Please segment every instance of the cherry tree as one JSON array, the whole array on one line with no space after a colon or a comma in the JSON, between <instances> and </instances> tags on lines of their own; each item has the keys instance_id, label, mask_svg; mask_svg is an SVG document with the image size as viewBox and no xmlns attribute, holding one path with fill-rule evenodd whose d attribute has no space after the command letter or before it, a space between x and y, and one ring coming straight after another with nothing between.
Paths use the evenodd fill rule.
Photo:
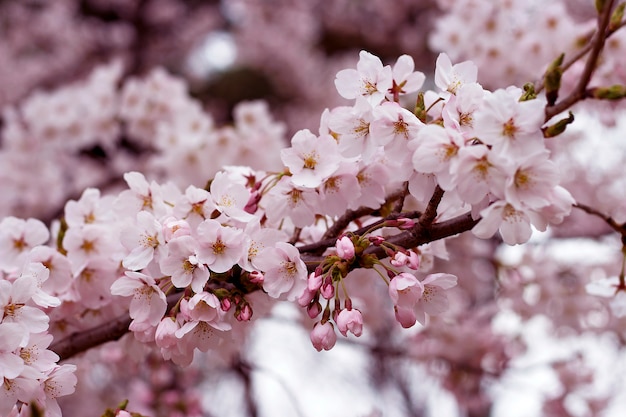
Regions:
<instances>
[{"instance_id":1,"label":"cherry tree","mask_svg":"<svg viewBox=\"0 0 626 417\"><path fill-rule=\"evenodd\" d=\"M611 0L564 2L441 0L422 9L402 1L386 16L382 0L359 12L376 22L371 34L388 34L394 58L361 49L351 58L312 54L310 68L303 60L307 44L321 31L307 13L313 2L285 2L285 12L294 17L273 26L264 5L236 1L202 6L176 1L80 2L80 12L95 17L109 16L108 24L69 28L95 36L57 62L60 73L78 59L84 66L52 82L55 88L25 93L47 77L41 72L15 75L2 113L0 237L0 415L202 416L215 414L200 386L227 363L238 379L242 414L262 416L263 397L255 394L255 364L246 351L268 320L286 312L318 359L343 346L362 349L375 365L368 370L381 397L392 388L406 416L426 412L427 406L416 380L427 380L451 397L460 416L499 415L498 393L523 366L525 354L536 347L529 333L539 326L552 343L571 344L567 355L542 361L560 389L541 393L540 413L552 416L597 415L614 407L621 391L597 388L600 372L580 340L603 341L618 359L624 345L626 239L622 143L609 135L622 126L626 93L624 4ZM314 101L281 113L290 123L279 122L265 101L242 102L233 107L231 123L223 123L189 92L193 85L157 66L160 36L149 27L185 27L181 51L189 55L192 33L220 27L217 16L231 21L245 58L266 71L295 72L284 84L300 87L294 95ZM50 25L69 18L72 1L53 6L0 4L22 20L32 12ZM425 46L408 47L418 11L426 15L438 9L433 25L424 27L430 53L416 57ZM2 53L19 60L28 39L41 38L48 25L12 41ZM336 35L334 8L349 7L338 1L316 24ZM104 64L83 58L100 45L112 59ZM297 34L294 48L272 34ZM353 415L380 415L387 407L379 405ZM325 63L335 70L331 78L316 68ZM34 69L51 57L37 53ZM54 8L58 20L36 10ZM210 17L192 19L190 9ZM365 44L379 38L364 33ZM134 54L118 52L133 44ZM326 99L325 109L312 109Z\"/></svg>"}]
</instances>

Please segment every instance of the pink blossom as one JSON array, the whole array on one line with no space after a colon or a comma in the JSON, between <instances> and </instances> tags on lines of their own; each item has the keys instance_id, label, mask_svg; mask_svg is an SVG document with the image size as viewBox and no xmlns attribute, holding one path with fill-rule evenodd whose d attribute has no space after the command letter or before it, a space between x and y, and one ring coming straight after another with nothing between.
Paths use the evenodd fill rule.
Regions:
<instances>
[{"instance_id":1,"label":"pink blossom","mask_svg":"<svg viewBox=\"0 0 626 417\"><path fill-rule=\"evenodd\" d=\"M226 226L222 226L217 220L208 219L199 224L196 232L199 245L197 252L197 257L200 262L207 265L210 270L219 273L225 272L232 268L239 260L242 256L244 252L244 238L243 231L237 228Z\"/></svg>"},{"instance_id":2,"label":"pink blossom","mask_svg":"<svg viewBox=\"0 0 626 417\"><path fill-rule=\"evenodd\" d=\"M470 83L475 83L477 79L477 74L478 70L476 65L470 61L461 62L453 65L448 55L444 53L440 53L436 61L435 80L435 84L443 91L455 94L462 85Z\"/></svg>"},{"instance_id":3,"label":"pink blossom","mask_svg":"<svg viewBox=\"0 0 626 417\"><path fill-rule=\"evenodd\" d=\"M346 309L341 310L337 316L335 321L339 330L342 335L347 337L348 331L352 333L358 337L362 334L363 320L362 314L359 310L355 309Z\"/></svg>"},{"instance_id":4,"label":"pink blossom","mask_svg":"<svg viewBox=\"0 0 626 417\"><path fill-rule=\"evenodd\" d=\"M416 137L417 133L423 124L413 113L405 109L395 102L386 102L375 108L373 112L375 118L370 125L370 131L373 142L377 145L382 146L390 146L395 142L406 143L410 140Z\"/></svg>"},{"instance_id":5,"label":"pink blossom","mask_svg":"<svg viewBox=\"0 0 626 417\"><path fill-rule=\"evenodd\" d=\"M136 221L121 232L121 242L130 253L124 257L122 263L125 268L133 270L140 270L146 267L154 259L158 262L159 258L159 254L163 252L164 244L164 240L162 232L163 226L156 219L152 213L145 211L140 211L136 216Z\"/></svg>"},{"instance_id":6,"label":"pink blossom","mask_svg":"<svg viewBox=\"0 0 626 417\"><path fill-rule=\"evenodd\" d=\"M450 190L455 187L454 178L451 174L451 165L458 156L459 151L464 145L464 141L458 132L452 131L444 128L438 125L427 125L420 130L416 139L411 145L414 150L412 157L413 168L418 172L435 174L438 184L445 190Z\"/></svg>"},{"instance_id":7,"label":"pink blossom","mask_svg":"<svg viewBox=\"0 0 626 417\"><path fill-rule=\"evenodd\" d=\"M424 289L422 295L415 305L415 311L417 320L423 325L425 325L425 314L436 315L443 313L448 309L448 299L444 291L457 285L457 277L451 274L441 273L429 274L421 283Z\"/></svg>"},{"instance_id":8,"label":"pink blossom","mask_svg":"<svg viewBox=\"0 0 626 417\"><path fill-rule=\"evenodd\" d=\"M31 300L38 290L37 280L30 276L22 276L11 282L4 280L0 280L0 320L4 323L15 323L20 325L24 329L32 333L39 333L48 329L49 317L41 309L31 306ZM24 336L26 342L27 336L25 331Z\"/></svg>"},{"instance_id":9,"label":"pink blossom","mask_svg":"<svg viewBox=\"0 0 626 417\"><path fill-rule=\"evenodd\" d=\"M158 287L154 278L142 273L130 271L126 271L125 275L117 279L111 286L111 295L129 296L133 297L130 303L130 317L137 322L145 322L156 327L163 317L167 309L167 304L165 295L162 290Z\"/></svg>"},{"instance_id":10,"label":"pink blossom","mask_svg":"<svg viewBox=\"0 0 626 417\"><path fill-rule=\"evenodd\" d=\"M43 382L43 390L44 396L39 398L39 400L44 406L47 413L52 417L61 417L61 411L57 401L58 397L66 396L74 393L77 382L77 378L75 374L76 369L76 365L68 364L64 364L56 367L49 373Z\"/></svg>"},{"instance_id":11,"label":"pink blossom","mask_svg":"<svg viewBox=\"0 0 626 417\"><path fill-rule=\"evenodd\" d=\"M29 250L38 245L44 244L48 240L50 235L48 230L41 220L33 219L25 220L10 216L5 218L0 221L0 270L7 272L11 272L20 267L23 260L28 254Z\"/></svg>"},{"instance_id":12,"label":"pink blossom","mask_svg":"<svg viewBox=\"0 0 626 417\"><path fill-rule=\"evenodd\" d=\"M538 213L529 210L517 209L506 201L500 200L493 203L481 211L482 218L476 226L472 229L472 233L476 236L485 239L491 237L498 229L504 241L504 242L511 245L524 243L529 240L532 232L531 223L540 230L545 230L545 222Z\"/></svg>"},{"instance_id":13,"label":"pink blossom","mask_svg":"<svg viewBox=\"0 0 626 417\"><path fill-rule=\"evenodd\" d=\"M210 277L210 273L207 267L198 260L196 253L199 246L198 242L191 236L181 236L172 240L167 244L168 250L167 256L160 261L159 265L162 272L167 275L171 276L171 283L178 288L184 288L190 285L195 292L201 292Z\"/></svg>"},{"instance_id":14,"label":"pink blossom","mask_svg":"<svg viewBox=\"0 0 626 417\"><path fill-rule=\"evenodd\" d=\"M314 188L318 186L335 172L341 162L341 158L337 150L337 143L330 135L325 135L318 137L312 134L309 130L305 129L297 132L293 137L291 141L291 147L281 150L281 159L292 175L291 180L295 185L310 188Z\"/></svg>"},{"instance_id":15,"label":"pink blossom","mask_svg":"<svg viewBox=\"0 0 626 417\"><path fill-rule=\"evenodd\" d=\"M387 92L392 86L392 69L388 66L383 67L381 60L377 57L366 51L360 51L360 58L357 64L357 69L345 69L338 72L336 76L335 83L337 90L342 97L349 99L354 99L360 96L366 97L372 105L377 105L384 99Z\"/></svg>"},{"instance_id":16,"label":"pink blossom","mask_svg":"<svg viewBox=\"0 0 626 417\"><path fill-rule=\"evenodd\" d=\"M343 106L337 107L331 110L328 117L328 127L332 135L337 138L339 151L344 157L351 158L360 156L367 160L374 150L374 145L370 137L370 131L371 123L374 119L372 106L363 98L357 98L353 107Z\"/></svg>"},{"instance_id":17,"label":"pink blossom","mask_svg":"<svg viewBox=\"0 0 626 417\"><path fill-rule=\"evenodd\" d=\"M466 146L459 149L458 157L453 160L451 166L451 171L454 176L454 181L457 185L456 190L463 201L472 204L476 204L480 202L490 193L500 198L504 198L504 189L507 178L507 165L508 161L491 152L485 145L479 144L471 146Z\"/></svg>"},{"instance_id":18,"label":"pink blossom","mask_svg":"<svg viewBox=\"0 0 626 417\"><path fill-rule=\"evenodd\" d=\"M404 54L399 57L398 58L392 68L392 76L394 85L391 89L401 95L413 93L419 90L424 83L426 77L421 71L414 71L415 64L413 58L409 55ZM387 98L394 99L393 94L391 94L392 97Z\"/></svg>"},{"instance_id":19,"label":"pink blossom","mask_svg":"<svg viewBox=\"0 0 626 417\"><path fill-rule=\"evenodd\" d=\"M19 348L25 338L27 338L26 329L17 324L8 322L0 322L0 365L0 378L12 379L17 377L22 371L24 367L24 361L18 353Z\"/></svg>"},{"instance_id":20,"label":"pink blossom","mask_svg":"<svg viewBox=\"0 0 626 417\"><path fill-rule=\"evenodd\" d=\"M404 328L409 328L416 324L417 319L416 318L416 314L414 308L410 307L402 307L394 304L394 313L396 321Z\"/></svg>"},{"instance_id":21,"label":"pink blossom","mask_svg":"<svg viewBox=\"0 0 626 417\"><path fill-rule=\"evenodd\" d=\"M474 112L474 133L482 142L493 147L494 152L503 153L511 153L516 156L535 153L543 149L543 136L540 129L544 121L544 113L545 101L537 99L520 102L518 93L515 91L499 89L485 97L483 106Z\"/></svg>"},{"instance_id":22,"label":"pink blossom","mask_svg":"<svg viewBox=\"0 0 626 417\"><path fill-rule=\"evenodd\" d=\"M244 210L250 197L250 191L243 185L236 182L225 172L218 172L211 183L210 189L210 193L216 208L227 216L238 221L246 222L251 220L253 216Z\"/></svg>"},{"instance_id":23,"label":"pink blossom","mask_svg":"<svg viewBox=\"0 0 626 417\"><path fill-rule=\"evenodd\" d=\"M397 275L390 281L389 288L389 295L394 305L403 308L412 308L423 294L424 288L423 284L412 274L403 272Z\"/></svg>"},{"instance_id":24,"label":"pink blossom","mask_svg":"<svg viewBox=\"0 0 626 417\"><path fill-rule=\"evenodd\" d=\"M359 198L361 194L361 190L357 176L359 168L355 162L343 161L333 175L325 180L318 188L321 200L319 210L321 214L326 214L332 216L338 216L345 212L351 202Z\"/></svg>"},{"instance_id":25,"label":"pink blossom","mask_svg":"<svg viewBox=\"0 0 626 417\"><path fill-rule=\"evenodd\" d=\"M315 190L299 187L292 183L289 177L286 176L281 178L277 184L267 193L261 201L261 206L264 208L266 216L272 225L277 225L288 217L296 227L304 227L313 223L319 202L319 196Z\"/></svg>"},{"instance_id":26,"label":"pink blossom","mask_svg":"<svg viewBox=\"0 0 626 417\"><path fill-rule=\"evenodd\" d=\"M289 299L294 299L301 294L302 290L306 287L307 279L307 269L305 264L300 258L300 254L296 248L288 243L278 242L275 247L267 248L259 254L255 263L264 272L265 276L263 287L270 297L277 298L281 295L287 293Z\"/></svg>"},{"instance_id":27,"label":"pink blossom","mask_svg":"<svg viewBox=\"0 0 626 417\"><path fill-rule=\"evenodd\" d=\"M113 204L117 212L127 215L133 215L143 210L151 212L157 217L167 214L167 209L163 197L161 186L154 182L148 183L144 175L138 172L129 172L123 175L130 189L121 192Z\"/></svg>"},{"instance_id":28,"label":"pink blossom","mask_svg":"<svg viewBox=\"0 0 626 417\"><path fill-rule=\"evenodd\" d=\"M113 214L111 207L113 201L113 197L101 197L100 189L92 188L86 188L78 201L70 200L65 204L65 220L70 227L79 227L88 224L101 223L105 223L112 220Z\"/></svg>"},{"instance_id":29,"label":"pink blossom","mask_svg":"<svg viewBox=\"0 0 626 417\"><path fill-rule=\"evenodd\" d=\"M552 191L559 181L559 175L556 165L549 158L548 150L525 156L517 159L516 163L517 167L507 181L504 190L505 197L507 201L516 207L527 207L536 210L551 204L551 195Z\"/></svg>"},{"instance_id":30,"label":"pink blossom","mask_svg":"<svg viewBox=\"0 0 626 417\"><path fill-rule=\"evenodd\" d=\"M191 185L186 188L184 195L175 203L173 211L175 218L184 220L191 225L196 226L203 220L211 218L212 213L216 210L217 207L214 202L210 193L203 189Z\"/></svg>"}]
</instances>

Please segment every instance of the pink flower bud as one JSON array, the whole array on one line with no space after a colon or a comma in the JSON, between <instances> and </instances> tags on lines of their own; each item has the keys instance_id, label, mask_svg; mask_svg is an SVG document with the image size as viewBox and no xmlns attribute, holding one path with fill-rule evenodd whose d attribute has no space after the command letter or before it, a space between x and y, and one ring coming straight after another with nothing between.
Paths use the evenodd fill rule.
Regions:
<instances>
[{"instance_id":1,"label":"pink flower bud","mask_svg":"<svg viewBox=\"0 0 626 417\"><path fill-rule=\"evenodd\" d=\"M316 301L317 302L310 303L307 309L307 313L308 315L311 319L315 319L322 311L322 307L320 303Z\"/></svg>"},{"instance_id":2,"label":"pink flower bud","mask_svg":"<svg viewBox=\"0 0 626 417\"><path fill-rule=\"evenodd\" d=\"M220 301L220 303L221 309L226 312L229 311L232 305L230 299L226 298L225 298Z\"/></svg>"},{"instance_id":3,"label":"pink flower bud","mask_svg":"<svg viewBox=\"0 0 626 417\"><path fill-rule=\"evenodd\" d=\"M336 250L339 257L346 260L350 260L354 258L355 254L355 248L353 243L351 239L346 236L344 236L336 241Z\"/></svg>"},{"instance_id":4,"label":"pink flower bud","mask_svg":"<svg viewBox=\"0 0 626 417\"><path fill-rule=\"evenodd\" d=\"M304 288L304 289L302 293L298 298L297 300L298 304L302 307L307 307L315 297L316 291L312 291L308 288Z\"/></svg>"},{"instance_id":5,"label":"pink flower bud","mask_svg":"<svg viewBox=\"0 0 626 417\"><path fill-rule=\"evenodd\" d=\"M334 330L334 326L330 322L326 322L322 325L319 321L314 327L310 334L310 338L312 343L314 347L317 351L326 350L330 350L335 345L337 338L336 334Z\"/></svg>"},{"instance_id":6,"label":"pink flower bud","mask_svg":"<svg viewBox=\"0 0 626 417\"><path fill-rule=\"evenodd\" d=\"M316 273L311 273L308 278L307 285L309 290L314 292L318 290L321 286L322 285L323 277L322 275L315 272Z\"/></svg>"},{"instance_id":7,"label":"pink flower bud","mask_svg":"<svg viewBox=\"0 0 626 417\"><path fill-rule=\"evenodd\" d=\"M378 246L385 242L385 238L381 236L369 236L368 238L370 242L376 246Z\"/></svg>"},{"instance_id":8,"label":"pink flower bud","mask_svg":"<svg viewBox=\"0 0 626 417\"><path fill-rule=\"evenodd\" d=\"M253 271L249 273L249 276L250 282L257 284L262 284L264 281L264 274L259 271Z\"/></svg>"},{"instance_id":9,"label":"pink flower bud","mask_svg":"<svg viewBox=\"0 0 626 417\"><path fill-rule=\"evenodd\" d=\"M236 319L239 321L249 321L251 318L253 313L251 308L249 304L245 304L241 309L239 313L238 315L237 313Z\"/></svg>"},{"instance_id":10,"label":"pink flower bud","mask_svg":"<svg viewBox=\"0 0 626 417\"><path fill-rule=\"evenodd\" d=\"M334 296L335 292L334 284L333 284L332 280L329 276L325 281L323 285L321 287L321 294L325 299L329 300Z\"/></svg>"},{"instance_id":11,"label":"pink flower bud","mask_svg":"<svg viewBox=\"0 0 626 417\"><path fill-rule=\"evenodd\" d=\"M414 270L418 270L420 265L420 256L415 252L411 250L409 250L409 252L408 267Z\"/></svg>"},{"instance_id":12,"label":"pink flower bud","mask_svg":"<svg viewBox=\"0 0 626 417\"><path fill-rule=\"evenodd\" d=\"M261 195L257 190L253 190L250 195L250 197L244 208L244 211L249 212L247 213L254 214L258 209L258 203L261 199Z\"/></svg>"},{"instance_id":13,"label":"pink flower bud","mask_svg":"<svg viewBox=\"0 0 626 417\"><path fill-rule=\"evenodd\" d=\"M409 258L405 253L401 252L396 252L395 254L390 261L391 264L396 267L400 267L406 265L408 262Z\"/></svg>"},{"instance_id":14,"label":"pink flower bud","mask_svg":"<svg viewBox=\"0 0 626 417\"><path fill-rule=\"evenodd\" d=\"M400 224L396 227L399 227L400 229L407 230L412 228L415 226L415 222L411 219L405 218L398 218L397 221Z\"/></svg>"},{"instance_id":15,"label":"pink flower bud","mask_svg":"<svg viewBox=\"0 0 626 417\"><path fill-rule=\"evenodd\" d=\"M355 309L347 310L349 309L342 309L337 316L336 321L338 328L342 335L347 337L348 330L358 337L362 334L363 322L362 314L359 310Z\"/></svg>"}]
</instances>

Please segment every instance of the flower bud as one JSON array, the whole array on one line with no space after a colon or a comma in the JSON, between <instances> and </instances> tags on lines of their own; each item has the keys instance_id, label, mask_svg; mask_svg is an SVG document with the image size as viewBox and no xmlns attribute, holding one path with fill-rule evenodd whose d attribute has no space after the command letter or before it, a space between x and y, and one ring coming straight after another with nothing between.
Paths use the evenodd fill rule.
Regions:
<instances>
[{"instance_id":1,"label":"flower bud","mask_svg":"<svg viewBox=\"0 0 626 417\"><path fill-rule=\"evenodd\" d=\"M337 338L334 328L334 326L328 321L322 324L321 322L316 323L313 329L310 334L310 339L314 347L318 351L325 350L329 350L333 348L336 342Z\"/></svg>"},{"instance_id":2,"label":"flower bud","mask_svg":"<svg viewBox=\"0 0 626 417\"><path fill-rule=\"evenodd\" d=\"M362 315L360 311L356 309L345 309L341 310L337 316L336 322L339 330L343 336L347 336L348 331L349 331L358 337L362 334L363 320Z\"/></svg>"},{"instance_id":3,"label":"flower bud","mask_svg":"<svg viewBox=\"0 0 626 417\"><path fill-rule=\"evenodd\" d=\"M355 254L355 248L353 243L351 239L346 236L341 237L343 238L338 239L336 243L336 247L337 253L339 257L346 260L350 260L354 258Z\"/></svg>"},{"instance_id":4,"label":"flower bud","mask_svg":"<svg viewBox=\"0 0 626 417\"><path fill-rule=\"evenodd\" d=\"M322 310L322 308L321 304L317 301L310 303L308 307L307 308L307 312L308 316L312 319L314 319L321 314Z\"/></svg>"}]
</instances>

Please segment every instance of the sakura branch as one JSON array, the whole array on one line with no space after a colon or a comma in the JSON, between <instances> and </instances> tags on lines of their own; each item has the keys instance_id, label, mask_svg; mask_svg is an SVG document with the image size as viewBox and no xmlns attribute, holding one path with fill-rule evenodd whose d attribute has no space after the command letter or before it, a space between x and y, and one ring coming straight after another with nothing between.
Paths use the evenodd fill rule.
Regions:
<instances>
[{"instance_id":1,"label":"sakura branch","mask_svg":"<svg viewBox=\"0 0 626 417\"><path fill-rule=\"evenodd\" d=\"M588 55L583 72L578 79L578 83L575 88L568 96L552 106L546 107L546 121L550 119L554 116L573 106L576 102L580 101L586 97L586 91L594 71L596 68L598 59L603 49L606 40L609 35L608 30L611 20L612 11L613 11L614 0L601 1L602 8L599 12L597 29L594 36L590 42L591 48Z\"/></svg>"},{"instance_id":2,"label":"sakura branch","mask_svg":"<svg viewBox=\"0 0 626 417\"><path fill-rule=\"evenodd\" d=\"M3 362L0 415L21 414L23 403L45 407L52 417L61 415L55 399L74 390L73 365L57 363L130 332L121 343L135 343L180 366L190 366L196 353L217 350L231 342L232 335L283 300L298 304L310 321L310 343L317 351L333 349L339 337L359 337L368 331L367 304L354 295L363 287L379 288L386 303L380 311L394 317L399 327L427 326L449 310L453 291L465 277L439 269L433 257L447 258L447 239L466 232L485 240L498 234L509 246L528 242L534 229L542 231L563 221L575 203L544 140L545 116L566 109L582 99L602 50L613 1L608 1L599 18L598 34L575 93L552 106L544 95L529 96L518 86L491 91L478 83L478 68L472 61L454 62L445 52L437 56L433 90L422 91L426 75L414 69L413 58L403 55L391 66L367 51L360 51L357 67L338 71L335 81L337 92L351 103L324 111L316 133L306 128L293 134L289 146L278 151L279 169L265 169L234 165L213 172L201 162L210 158L207 150L237 136L232 129L216 129L197 103L187 100L183 87L158 70L143 79L133 79L122 86L120 113L90 114L95 120L120 129L120 118L130 138L150 148L154 136L160 149L158 167L172 168L174 152L182 152L210 180L206 187L151 180L137 170L124 173L126 188L106 193L88 187L78 199L66 202L62 221L49 228L38 220L7 217L0 222L0 341L0 358ZM258 123L263 110L249 110L237 124L241 137L261 132L277 138L276 129ZM120 74L117 66L95 75L89 86L105 78L110 99ZM38 126L27 123L28 107L14 117L16 136L27 136ZM414 113L400 106L403 99L414 92L425 100ZM239 371L248 386L250 379L249 369L240 362ZM41 352L39 361L28 356L36 344ZM617 291L624 292L623 267ZM187 134L176 135L178 123Z\"/></svg>"}]
</instances>

